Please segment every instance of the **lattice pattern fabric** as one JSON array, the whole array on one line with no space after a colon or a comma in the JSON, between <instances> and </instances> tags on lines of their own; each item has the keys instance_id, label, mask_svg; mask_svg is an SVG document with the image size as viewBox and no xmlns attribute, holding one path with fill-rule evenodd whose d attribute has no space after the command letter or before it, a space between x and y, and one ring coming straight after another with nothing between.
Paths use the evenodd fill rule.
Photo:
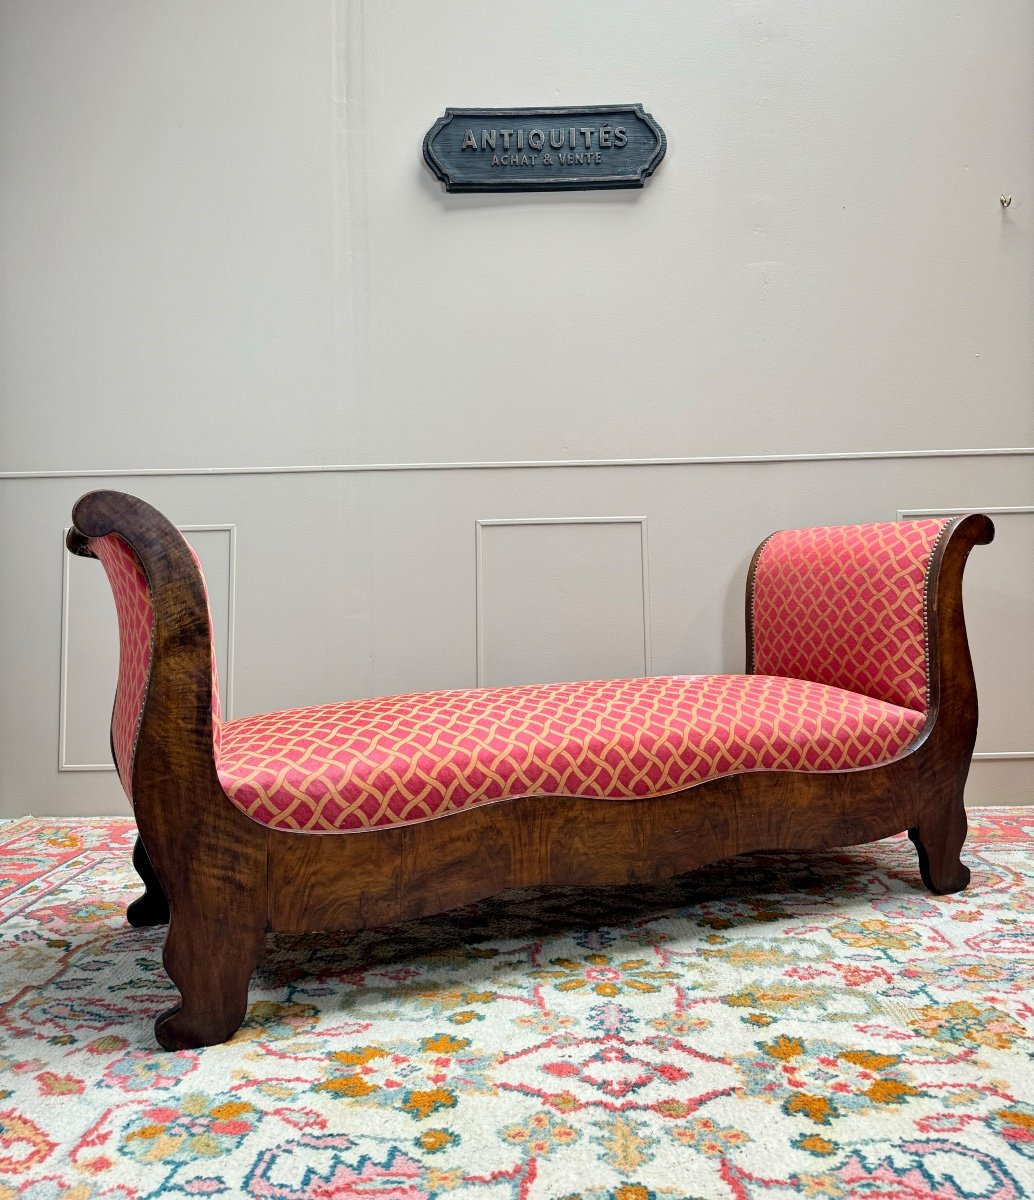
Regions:
<instances>
[{"instance_id":1,"label":"lattice pattern fabric","mask_svg":"<svg viewBox=\"0 0 1034 1200\"><path fill-rule=\"evenodd\" d=\"M428 693L372 699L255 716L223 724L218 770L223 789L238 808L265 826L310 833L354 831L434 818L484 803L530 794L620 799L665 794L722 775L760 769L826 771L874 765L894 757L915 740L925 722L923 713L835 688L795 679L743 676L682 676Z\"/></svg>"},{"instance_id":2,"label":"lattice pattern fabric","mask_svg":"<svg viewBox=\"0 0 1034 1200\"><path fill-rule=\"evenodd\" d=\"M842 688L925 713L927 702L925 600L927 579L933 552L948 520L934 519L777 532L765 545L758 562L753 586L754 672L790 676Z\"/></svg>"},{"instance_id":3,"label":"lattice pattern fabric","mask_svg":"<svg viewBox=\"0 0 1034 1200\"><path fill-rule=\"evenodd\" d=\"M133 550L118 534L111 534L91 541L91 548L104 568L114 595L120 639L119 672L111 729L116 766L127 797L132 800L132 769L151 663L154 616L150 590L145 574ZM221 716L215 650L213 637L212 656L212 694L213 734L217 751L220 741ZM188 545L203 585L207 605L208 595L200 562L195 551Z\"/></svg>"},{"instance_id":4,"label":"lattice pattern fabric","mask_svg":"<svg viewBox=\"0 0 1034 1200\"><path fill-rule=\"evenodd\" d=\"M131 787L132 769L139 723L145 697L151 658L154 621L153 608L146 578L135 554L125 541L115 533L91 542L91 548L105 569L113 594L117 613L120 643L118 680L113 712L111 732L114 755L121 782L127 796L132 799Z\"/></svg>"}]
</instances>

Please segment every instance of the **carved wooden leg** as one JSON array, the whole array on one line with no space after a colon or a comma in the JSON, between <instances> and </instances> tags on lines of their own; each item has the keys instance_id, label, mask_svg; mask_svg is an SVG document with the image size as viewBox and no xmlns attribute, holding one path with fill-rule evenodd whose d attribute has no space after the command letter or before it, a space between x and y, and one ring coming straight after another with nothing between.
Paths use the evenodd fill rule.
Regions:
<instances>
[{"instance_id":1,"label":"carved wooden leg","mask_svg":"<svg viewBox=\"0 0 1034 1200\"><path fill-rule=\"evenodd\" d=\"M966 837L968 826L964 804L960 798L934 815L930 815L933 806L920 816L920 824L908 830L908 834L917 851L920 873L925 886L935 894L950 894L964 889L970 881L970 870L961 862L960 853Z\"/></svg>"},{"instance_id":2,"label":"carved wooden leg","mask_svg":"<svg viewBox=\"0 0 1034 1200\"><path fill-rule=\"evenodd\" d=\"M166 970L180 992L181 1002L158 1017L154 1032L160 1044L168 1050L191 1049L228 1041L240 1026L246 1013L250 975L264 956L265 933L242 912L222 913L174 903L163 955Z\"/></svg>"},{"instance_id":3,"label":"carved wooden leg","mask_svg":"<svg viewBox=\"0 0 1034 1200\"><path fill-rule=\"evenodd\" d=\"M128 906L126 915L130 924L135 927L146 927L167 924L169 920L169 906L165 893L152 865L141 840L138 836L133 853L133 864L144 884L145 889L144 894Z\"/></svg>"}]
</instances>

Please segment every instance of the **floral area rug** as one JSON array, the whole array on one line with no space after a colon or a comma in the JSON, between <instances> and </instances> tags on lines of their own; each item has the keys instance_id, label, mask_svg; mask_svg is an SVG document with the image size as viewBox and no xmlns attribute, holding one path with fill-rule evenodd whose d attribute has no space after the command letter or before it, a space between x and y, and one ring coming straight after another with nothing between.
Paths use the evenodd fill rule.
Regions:
<instances>
[{"instance_id":1,"label":"floral area rug","mask_svg":"<svg viewBox=\"0 0 1034 1200\"><path fill-rule=\"evenodd\" d=\"M1018 1200L1034 1192L1034 808L973 809L965 857L974 874L967 893L936 898L921 890L913 848L903 837L841 852L749 855L652 887L510 893L438 918L347 936L271 937L266 961L252 981L247 1021L231 1044L172 1054L156 1049L151 1023L175 996L160 964L163 930L132 930L123 911L139 889L129 861L134 832L127 820L21 820L0 824L0 1192L1 1200L132 1200L156 1196L456 1200L774 1200L857 1197L903 1200Z\"/></svg>"}]
</instances>

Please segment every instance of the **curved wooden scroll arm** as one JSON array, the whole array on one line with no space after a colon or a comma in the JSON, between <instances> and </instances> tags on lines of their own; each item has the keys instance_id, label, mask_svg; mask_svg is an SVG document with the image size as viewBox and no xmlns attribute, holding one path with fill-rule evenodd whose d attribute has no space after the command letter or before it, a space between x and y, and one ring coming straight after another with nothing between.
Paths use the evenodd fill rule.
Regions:
<instances>
[{"instance_id":1,"label":"curved wooden scroll arm","mask_svg":"<svg viewBox=\"0 0 1034 1200\"><path fill-rule=\"evenodd\" d=\"M917 849L921 878L930 890L941 895L965 888L971 875L959 857L968 830L963 795L976 737L978 712L976 689L963 612L962 583L965 564L973 547L993 541L994 525L984 514L968 514L951 519L938 541L928 566L925 608L928 664L927 718L918 740L891 763L830 775L789 772L771 783L790 792L801 819L828 819L837 793L842 814L837 833L827 844L852 844L881 838L905 828ZM754 671L752 587L758 560L767 542L760 544L748 570L745 607L747 674Z\"/></svg>"},{"instance_id":2,"label":"curved wooden scroll arm","mask_svg":"<svg viewBox=\"0 0 1034 1200\"><path fill-rule=\"evenodd\" d=\"M218 780L214 748L210 622L203 580L182 534L161 513L139 498L107 490L88 493L75 506L67 545L74 553L90 555L90 540L117 533L135 552L149 584L154 616L152 660L132 771L131 792L142 848L168 902L170 923L163 956L166 969L180 991L183 1001L158 1018L155 1035L166 1048L185 1048L226 1040L241 1023L246 1008L248 979L263 952L267 915L266 888L266 829L245 817L227 800Z\"/></svg>"},{"instance_id":3,"label":"curved wooden scroll arm","mask_svg":"<svg viewBox=\"0 0 1034 1200\"><path fill-rule=\"evenodd\" d=\"M964 616L962 586L965 565L973 546L991 543L994 537L994 523L982 513L956 517L940 541L932 568L927 600L929 713L917 754L922 754L916 801L916 819L907 831L917 851L922 882L936 895L960 891L969 883L970 872L959 857L968 829L963 792L969 772L978 726L977 692Z\"/></svg>"}]
</instances>

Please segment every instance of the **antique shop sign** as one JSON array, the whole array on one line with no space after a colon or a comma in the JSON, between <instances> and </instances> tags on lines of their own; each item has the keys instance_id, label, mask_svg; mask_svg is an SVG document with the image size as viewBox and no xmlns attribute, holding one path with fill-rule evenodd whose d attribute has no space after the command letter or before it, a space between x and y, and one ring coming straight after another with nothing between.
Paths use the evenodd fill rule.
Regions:
<instances>
[{"instance_id":1,"label":"antique shop sign","mask_svg":"<svg viewBox=\"0 0 1034 1200\"><path fill-rule=\"evenodd\" d=\"M666 134L640 104L611 106L501 109L448 108L424 137L423 152L427 165L450 192L479 192L642 187L665 155Z\"/></svg>"}]
</instances>

